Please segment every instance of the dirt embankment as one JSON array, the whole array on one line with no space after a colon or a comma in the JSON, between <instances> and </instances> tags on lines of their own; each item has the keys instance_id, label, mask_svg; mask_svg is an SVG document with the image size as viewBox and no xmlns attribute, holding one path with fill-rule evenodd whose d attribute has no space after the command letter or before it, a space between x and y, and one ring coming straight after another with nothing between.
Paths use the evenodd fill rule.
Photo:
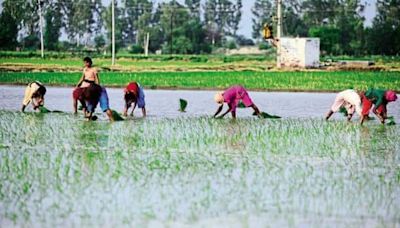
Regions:
<instances>
[{"instance_id":1,"label":"dirt embankment","mask_svg":"<svg viewBox=\"0 0 400 228\"><path fill-rule=\"evenodd\" d=\"M400 66L394 66L382 64L374 64L356 61L349 61L347 62L343 61L341 62L323 62L319 68L312 68L308 69L292 67L276 68L275 62L271 62L252 64L238 62L238 63L204 66L205 65L194 66L174 65L172 64L168 66L145 66L138 67L133 65L131 66L123 66L119 65L113 66L96 66L102 71L129 72L195 72L218 71L254 71L258 72L267 71L400 71ZM46 64L16 63L9 63L0 63L0 71L7 72L82 72L82 66L69 66Z\"/></svg>"}]
</instances>

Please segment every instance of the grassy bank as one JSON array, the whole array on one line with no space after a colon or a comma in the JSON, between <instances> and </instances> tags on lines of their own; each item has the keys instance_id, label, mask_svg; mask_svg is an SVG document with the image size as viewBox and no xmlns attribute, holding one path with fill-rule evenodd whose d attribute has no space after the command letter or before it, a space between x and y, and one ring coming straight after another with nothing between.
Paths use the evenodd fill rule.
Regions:
<instances>
[{"instance_id":1,"label":"grassy bank","mask_svg":"<svg viewBox=\"0 0 400 228\"><path fill-rule=\"evenodd\" d=\"M336 91L350 88L359 89L365 89L369 87L393 89L400 92L400 72L153 72L131 73L105 72L100 74L101 84L108 86L123 86L132 81L138 81L147 88L170 88L193 89L222 89L235 84L240 84L251 90L271 90L294 91ZM82 74L78 73L66 73L52 72L44 73L40 72L36 73L20 73L0 72L0 83L5 84L26 84L32 81L37 80L47 85L51 85L72 86L76 84Z\"/></svg>"}]
</instances>

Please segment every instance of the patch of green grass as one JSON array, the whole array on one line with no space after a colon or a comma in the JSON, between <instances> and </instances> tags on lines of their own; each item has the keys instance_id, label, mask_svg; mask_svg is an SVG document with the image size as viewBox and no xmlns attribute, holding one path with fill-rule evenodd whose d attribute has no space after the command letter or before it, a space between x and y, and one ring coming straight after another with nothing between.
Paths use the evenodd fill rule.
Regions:
<instances>
[{"instance_id":1,"label":"patch of green grass","mask_svg":"<svg viewBox=\"0 0 400 228\"><path fill-rule=\"evenodd\" d=\"M137 81L147 88L157 88L210 89L223 89L236 84L240 84L249 89L256 90L280 90L301 91L305 90L312 91L337 91L351 88L364 90L370 87L390 89L400 91L400 72L148 72L134 73L102 72L100 75L101 84L108 86L124 86L131 81ZM47 85L67 85L71 86L75 85L81 75L80 73L20 73L0 72L0 83L7 84L26 84L32 81L37 80Z\"/></svg>"}]
</instances>

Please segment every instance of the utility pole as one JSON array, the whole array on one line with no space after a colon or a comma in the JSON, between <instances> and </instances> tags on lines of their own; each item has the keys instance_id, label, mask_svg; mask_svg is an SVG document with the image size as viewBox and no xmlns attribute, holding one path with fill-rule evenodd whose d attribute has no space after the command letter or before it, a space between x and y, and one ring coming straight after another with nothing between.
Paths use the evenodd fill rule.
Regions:
<instances>
[{"instance_id":1,"label":"utility pole","mask_svg":"<svg viewBox=\"0 0 400 228\"><path fill-rule=\"evenodd\" d=\"M172 9L170 19L170 55L174 54L173 53L173 25L174 13L174 9Z\"/></svg>"},{"instance_id":2,"label":"utility pole","mask_svg":"<svg viewBox=\"0 0 400 228\"><path fill-rule=\"evenodd\" d=\"M111 1L112 7L112 66L116 65L115 64L115 5L114 0Z\"/></svg>"},{"instance_id":3,"label":"utility pole","mask_svg":"<svg viewBox=\"0 0 400 228\"><path fill-rule=\"evenodd\" d=\"M41 38L40 36L41 44L41 58L44 58L44 49L43 32L43 27L42 10L42 4L43 4L42 0L38 0L39 17L40 25L40 34Z\"/></svg>"},{"instance_id":4,"label":"utility pole","mask_svg":"<svg viewBox=\"0 0 400 228\"><path fill-rule=\"evenodd\" d=\"M146 34L145 43L145 56L148 56L149 42L149 33Z\"/></svg>"},{"instance_id":5,"label":"utility pole","mask_svg":"<svg viewBox=\"0 0 400 228\"><path fill-rule=\"evenodd\" d=\"M281 66L281 45L282 27L282 0L277 0L277 67L280 68Z\"/></svg>"}]
</instances>

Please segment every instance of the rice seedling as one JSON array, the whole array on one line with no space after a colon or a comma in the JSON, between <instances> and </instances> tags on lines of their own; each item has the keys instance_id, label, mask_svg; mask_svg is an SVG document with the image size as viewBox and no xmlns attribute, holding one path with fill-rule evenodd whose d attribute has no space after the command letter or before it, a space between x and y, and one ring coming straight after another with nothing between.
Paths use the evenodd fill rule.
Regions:
<instances>
[{"instance_id":1,"label":"rice seedling","mask_svg":"<svg viewBox=\"0 0 400 228\"><path fill-rule=\"evenodd\" d=\"M184 99L179 99L180 108L179 109L180 112L185 112L186 108L188 104L188 102Z\"/></svg>"},{"instance_id":2,"label":"rice seedling","mask_svg":"<svg viewBox=\"0 0 400 228\"><path fill-rule=\"evenodd\" d=\"M394 118L395 117L391 116L387 118L389 121L388 120L387 125L396 125L395 120L394 122Z\"/></svg>"},{"instance_id":3,"label":"rice seedling","mask_svg":"<svg viewBox=\"0 0 400 228\"><path fill-rule=\"evenodd\" d=\"M123 118L122 118L120 114L116 111L115 110L111 110L114 121L122 121L125 119Z\"/></svg>"},{"instance_id":4,"label":"rice seedling","mask_svg":"<svg viewBox=\"0 0 400 228\"><path fill-rule=\"evenodd\" d=\"M111 123L107 121L87 122L71 114L59 113L40 114L0 111L0 226L56 226L61 224L69 226L143 226L154 223L173 226L186 225L231 225L246 221L262 221L267 218L271 225L362 226L366 224L379 224L383 226L399 226L400 210L399 192L400 130L399 126L373 125L363 126L334 121L326 122L319 119L299 119L263 120L252 118L233 121L229 119L216 120L207 117L167 119L150 118Z\"/></svg>"}]
</instances>

